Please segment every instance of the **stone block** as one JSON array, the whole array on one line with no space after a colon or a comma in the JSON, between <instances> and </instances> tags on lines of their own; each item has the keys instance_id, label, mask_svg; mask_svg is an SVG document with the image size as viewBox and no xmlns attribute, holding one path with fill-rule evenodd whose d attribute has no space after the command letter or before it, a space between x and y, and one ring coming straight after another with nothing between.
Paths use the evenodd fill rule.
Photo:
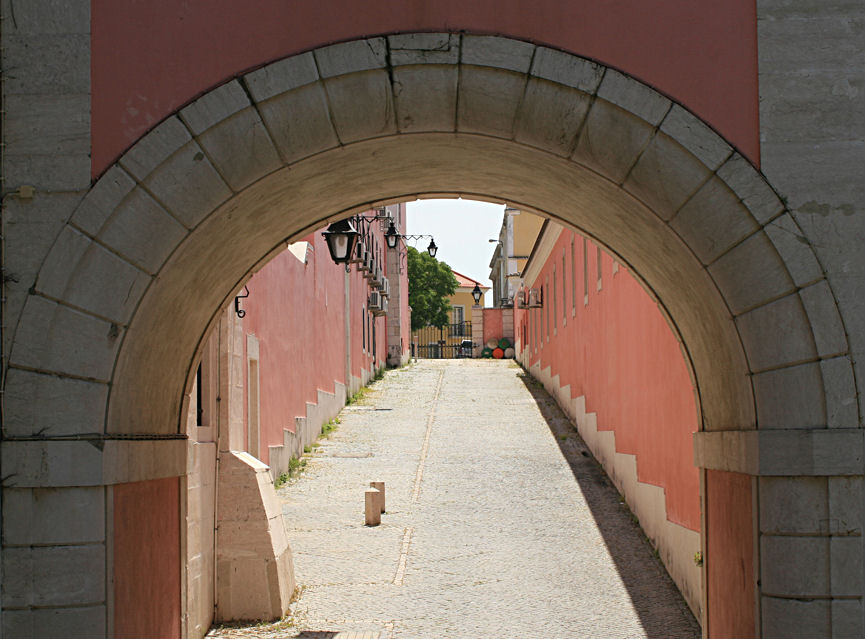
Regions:
<instances>
[{"instance_id":1,"label":"stone block","mask_svg":"<svg viewBox=\"0 0 865 639\"><path fill-rule=\"evenodd\" d=\"M863 614L863 605L862 600L857 598L847 600L835 599L831 602L832 616L832 639L844 639L865 636L865 614Z\"/></svg>"},{"instance_id":2,"label":"stone block","mask_svg":"<svg viewBox=\"0 0 865 639\"><path fill-rule=\"evenodd\" d=\"M415 65L395 67L393 71L395 105L399 130L403 132L428 131L454 131L456 124L456 112L458 73L455 67L439 65Z\"/></svg>"},{"instance_id":3,"label":"stone block","mask_svg":"<svg viewBox=\"0 0 865 639\"><path fill-rule=\"evenodd\" d=\"M40 34L37 38L32 34L17 35L6 33L4 27L4 45L2 53L2 65L5 71L4 93L7 97L16 94L40 95L55 94L72 94L82 95L90 93L90 33L78 33Z\"/></svg>"},{"instance_id":4,"label":"stone block","mask_svg":"<svg viewBox=\"0 0 865 639\"><path fill-rule=\"evenodd\" d=\"M579 58L564 52L544 47L536 47L530 73L534 76L571 87L587 93L593 94L597 89L603 76L603 67L589 60Z\"/></svg>"},{"instance_id":5,"label":"stone block","mask_svg":"<svg viewBox=\"0 0 865 639\"><path fill-rule=\"evenodd\" d=\"M413 34L400 34L388 36L388 42L390 54L390 63L395 67L403 65L433 64L454 65L459 62L459 35L448 33L415 33Z\"/></svg>"},{"instance_id":6,"label":"stone block","mask_svg":"<svg viewBox=\"0 0 865 639\"><path fill-rule=\"evenodd\" d=\"M762 589L764 593L778 596L799 597L817 597L830 595L830 558L829 537L798 537L763 535L761 539L761 573Z\"/></svg>"},{"instance_id":7,"label":"stone block","mask_svg":"<svg viewBox=\"0 0 865 639\"><path fill-rule=\"evenodd\" d=\"M865 479L858 477L828 477L829 512L830 530L833 534L851 535L862 535L865 522L863 504L865 504Z\"/></svg>"},{"instance_id":8,"label":"stone block","mask_svg":"<svg viewBox=\"0 0 865 639\"><path fill-rule=\"evenodd\" d=\"M754 375L753 380L757 409L758 427L762 429L768 428L791 429L825 428L826 416L821 374L818 363L810 363L791 367L778 369Z\"/></svg>"},{"instance_id":9,"label":"stone block","mask_svg":"<svg viewBox=\"0 0 865 639\"><path fill-rule=\"evenodd\" d=\"M143 184L156 199L177 219L188 228L192 228L202 221L206 216L231 196L231 191L197 143L192 140L182 147L162 164L144 180Z\"/></svg>"},{"instance_id":10,"label":"stone block","mask_svg":"<svg viewBox=\"0 0 865 639\"><path fill-rule=\"evenodd\" d=\"M830 540L831 564L831 586L833 596L846 596L861 597L865 586L865 579L863 569L863 536L857 536L846 537L840 536L832 536Z\"/></svg>"},{"instance_id":11,"label":"stone block","mask_svg":"<svg viewBox=\"0 0 865 639\"><path fill-rule=\"evenodd\" d=\"M510 139L513 135L517 105L520 103L525 87L525 75L494 69L468 66L461 69L459 88L458 115L458 131L478 132Z\"/></svg>"},{"instance_id":12,"label":"stone block","mask_svg":"<svg viewBox=\"0 0 865 639\"><path fill-rule=\"evenodd\" d=\"M535 46L530 43L496 36L465 35L462 40L461 63L466 65L489 66L525 74L529 70Z\"/></svg>"},{"instance_id":13,"label":"stone block","mask_svg":"<svg viewBox=\"0 0 865 639\"><path fill-rule=\"evenodd\" d=\"M616 106L598 98L592 105L583 125L573 159L607 177L617 184L621 184L653 134L654 129L643 120Z\"/></svg>"},{"instance_id":14,"label":"stone block","mask_svg":"<svg viewBox=\"0 0 865 639\"><path fill-rule=\"evenodd\" d=\"M719 179L712 178L702 186L692 198L683 206L672 220L671 225L686 242L703 264L709 264L733 246L760 228L748 211L741 204L736 195Z\"/></svg>"},{"instance_id":15,"label":"stone block","mask_svg":"<svg viewBox=\"0 0 865 639\"><path fill-rule=\"evenodd\" d=\"M831 637L830 620L830 611L831 601L824 599L813 599L807 600L787 599L764 595L761 600L762 639L789 639L793 637Z\"/></svg>"},{"instance_id":16,"label":"stone block","mask_svg":"<svg viewBox=\"0 0 865 639\"><path fill-rule=\"evenodd\" d=\"M3 561L4 582L3 587L4 607L35 607L98 604L105 601L105 545L97 545L28 547L24 548L4 548Z\"/></svg>"},{"instance_id":17,"label":"stone block","mask_svg":"<svg viewBox=\"0 0 865 639\"><path fill-rule=\"evenodd\" d=\"M73 155L90 154L90 98L89 94L38 95L7 95L4 100L6 112L4 123L4 136L9 155Z\"/></svg>"},{"instance_id":18,"label":"stone block","mask_svg":"<svg viewBox=\"0 0 865 639\"><path fill-rule=\"evenodd\" d=\"M822 357L829 357L849 351L845 331L840 316L835 299L826 280L821 281L806 288L801 289L799 293L801 298L813 332L818 355Z\"/></svg>"},{"instance_id":19,"label":"stone block","mask_svg":"<svg viewBox=\"0 0 865 639\"><path fill-rule=\"evenodd\" d=\"M590 99L588 95L580 91L565 87L540 79L530 78L518 114L514 138L518 141L566 157L570 155L574 147L577 134L588 110Z\"/></svg>"},{"instance_id":20,"label":"stone block","mask_svg":"<svg viewBox=\"0 0 865 639\"><path fill-rule=\"evenodd\" d=\"M745 348L751 370L755 372L766 369L816 359L816 352L810 327L799 297L795 295L789 295L785 297L745 313L736 318L736 323Z\"/></svg>"},{"instance_id":21,"label":"stone block","mask_svg":"<svg viewBox=\"0 0 865 639\"><path fill-rule=\"evenodd\" d=\"M10 368L7 373L3 431L9 436L76 434L101 432L103 425L100 416L105 407L108 391L106 384L73 379Z\"/></svg>"},{"instance_id":22,"label":"stone block","mask_svg":"<svg viewBox=\"0 0 865 639\"><path fill-rule=\"evenodd\" d=\"M623 185L625 189L641 200L660 217L665 220L669 220L698 188L705 182L709 175L709 170L691 154L668 136L658 133L651 141L633 167L630 174Z\"/></svg>"},{"instance_id":23,"label":"stone block","mask_svg":"<svg viewBox=\"0 0 865 639\"><path fill-rule=\"evenodd\" d=\"M725 254L709 267L709 272L723 295L728 306L735 316L770 300L779 298L794 291L795 287L784 265L765 234L761 232L751 236Z\"/></svg>"},{"instance_id":24,"label":"stone block","mask_svg":"<svg viewBox=\"0 0 865 639\"><path fill-rule=\"evenodd\" d=\"M20 610L3 611L3 636L7 639L29 639L35 637L42 639L67 639L71 637L104 637L106 632L106 610L104 604L95 606Z\"/></svg>"},{"instance_id":25,"label":"stone block","mask_svg":"<svg viewBox=\"0 0 865 639\"><path fill-rule=\"evenodd\" d=\"M788 271L797 286L803 286L813 282L823 277L823 272L810 245L809 241L790 215L786 213L773 220L765 226L765 232L784 261Z\"/></svg>"},{"instance_id":26,"label":"stone block","mask_svg":"<svg viewBox=\"0 0 865 639\"><path fill-rule=\"evenodd\" d=\"M765 534L776 535L819 535L829 533L828 477L759 477L760 531Z\"/></svg>"},{"instance_id":27,"label":"stone block","mask_svg":"<svg viewBox=\"0 0 865 639\"><path fill-rule=\"evenodd\" d=\"M72 33L83 34L90 34L90 0L29 0L24 3L15 2L14 7L14 20L8 18L3 26L4 34L68 34ZM13 13L13 0L3 0L0 4L0 10L4 17L10 17Z\"/></svg>"},{"instance_id":28,"label":"stone block","mask_svg":"<svg viewBox=\"0 0 865 639\"><path fill-rule=\"evenodd\" d=\"M142 188L135 188L117 209L114 215L103 227L98 236L105 244L147 273L155 274L181 241L187 236L187 230L149 195Z\"/></svg>"},{"instance_id":29,"label":"stone block","mask_svg":"<svg viewBox=\"0 0 865 639\"><path fill-rule=\"evenodd\" d=\"M255 102L262 102L285 92L290 91L314 82L318 81L319 77L314 57L311 52L305 53L274 62L244 76L244 81Z\"/></svg>"},{"instance_id":30,"label":"stone block","mask_svg":"<svg viewBox=\"0 0 865 639\"><path fill-rule=\"evenodd\" d=\"M335 76L376 69L384 69L387 65L387 49L385 40L381 38L372 38L364 40L359 40L337 44L317 49L313 52L322 78L330 78Z\"/></svg>"},{"instance_id":31,"label":"stone block","mask_svg":"<svg viewBox=\"0 0 865 639\"><path fill-rule=\"evenodd\" d=\"M70 226L63 226L60 231L59 235L47 255L38 273L38 278L36 282L36 290L53 297L60 297L69 285L73 277L74 270L93 243L91 239Z\"/></svg>"},{"instance_id":32,"label":"stone block","mask_svg":"<svg viewBox=\"0 0 865 639\"><path fill-rule=\"evenodd\" d=\"M45 262L35 286L37 291L81 309L122 324L126 324L151 280L147 274L80 234L71 227L66 227Z\"/></svg>"},{"instance_id":33,"label":"stone block","mask_svg":"<svg viewBox=\"0 0 865 639\"><path fill-rule=\"evenodd\" d=\"M232 190L238 192L253 182L281 167L282 162L256 109L249 108L238 112L229 118L212 127L199 136L199 142L222 177Z\"/></svg>"},{"instance_id":34,"label":"stone block","mask_svg":"<svg viewBox=\"0 0 865 639\"><path fill-rule=\"evenodd\" d=\"M717 174L742 201L758 222L764 224L778 215L784 207L781 201L760 172L747 160L738 153L734 153L718 170Z\"/></svg>"},{"instance_id":35,"label":"stone block","mask_svg":"<svg viewBox=\"0 0 865 639\"><path fill-rule=\"evenodd\" d=\"M103 487L76 487L68 488L5 489L3 504L3 530L4 542L7 546L28 545L101 543L105 541L105 493Z\"/></svg>"},{"instance_id":36,"label":"stone block","mask_svg":"<svg viewBox=\"0 0 865 639\"><path fill-rule=\"evenodd\" d=\"M258 109L282 158L289 163L336 146L340 144L332 124L324 88L321 83L314 83L277 96L258 105Z\"/></svg>"},{"instance_id":37,"label":"stone block","mask_svg":"<svg viewBox=\"0 0 865 639\"><path fill-rule=\"evenodd\" d=\"M243 88L237 80L233 80L211 91L181 110L180 116L195 136L197 136L250 106L249 98Z\"/></svg>"},{"instance_id":38,"label":"stone block","mask_svg":"<svg viewBox=\"0 0 865 639\"><path fill-rule=\"evenodd\" d=\"M11 441L5 442L1 452L4 471L8 476L4 484L7 487L34 487L97 486L103 484L102 465L102 453L96 446L84 441Z\"/></svg>"},{"instance_id":39,"label":"stone block","mask_svg":"<svg viewBox=\"0 0 865 639\"><path fill-rule=\"evenodd\" d=\"M713 170L717 169L732 153L732 148L716 133L707 125L698 118L678 104L674 104L662 122L660 129L676 141L701 161L704 165Z\"/></svg>"},{"instance_id":40,"label":"stone block","mask_svg":"<svg viewBox=\"0 0 865 639\"><path fill-rule=\"evenodd\" d=\"M331 108L333 122L340 140L344 143L397 133L391 84L387 72L379 70L326 80L325 85Z\"/></svg>"},{"instance_id":41,"label":"stone block","mask_svg":"<svg viewBox=\"0 0 865 639\"><path fill-rule=\"evenodd\" d=\"M129 173L140 181L144 180L150 173L164 162L191 139L191 135L186 127L177 117L172 116L158 125L137 142L134 146L125 153L119 162Z\"/></svg>"},{"instance_id":42,"label":"stone block","mask_svg":"<svg viewBox=\"0 0 865 639\"><path fill-rule=\"evenodd\" d=\"M857 404L857 396L852 365L848 357L839 357L821 361L820 364L826 398L827 424L830 428L855 428L859 426Z\"/></svg>"},{"instance_id":43,"label":"stone block","mask_svg":"<svg viewBox=\"0 0 865 639\"><path fill-rule=\"evenodd\" d=\"M671 108L671 101L638 81L613 69L607 69L597 91L598 96L632 113L652 125L658 125Z\"/></svg>"},{"instance_id":44,"label":"stone block","mask_svg":"<svg viewBox=\"0 0 865 639\"><path fill-rule=\"evenodd\" d=\"M34 186L37 192L60 193L86 190L90 184L91 164L89 151L63 155L53 154L46 155L18 154L14 148L8 148L4 157L3 166L6 188L11 191L22 185Z\"/></svg>"},{"instance_id":45,"label":"stone block","mask_svg":"<svg viewBox=\"0 0 865 639\"><path fill-rule=\"evenodd\" d=\"M123 169L118 164L110 167L89 191L75 211L71 219L72 224L90 234L95 236L136 185L135 180Z\"/></svg>"},{"instance_id":46,"label":"stone block","mask_svg":"<svg viewBox=\"0 0 865 639\"><path fill-rule=\"evenodd\" d=\"M117 325L58 304L37 296L30 296L24 308L10 359L11 364L39 370L72 375L107 382L110 378L122 331Z\"/></svg>"}]
</instances>

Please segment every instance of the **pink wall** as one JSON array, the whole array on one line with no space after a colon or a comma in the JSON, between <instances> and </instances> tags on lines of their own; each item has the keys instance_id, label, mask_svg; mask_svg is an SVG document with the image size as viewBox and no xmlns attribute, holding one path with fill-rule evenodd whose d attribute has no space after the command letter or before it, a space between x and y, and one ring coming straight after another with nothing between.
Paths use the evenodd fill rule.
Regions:
<instances>
[{"instance_id":1,"label":"pink wall","mask_svg":"<svg viewBox=\"0 0 865 639\"><path fill-rule=\"evenodd\" d=\"M616 0L600 3L593 0L436 0L379 0L361 3L350 0L258 0L253 6L242 0L148 0L91 0L92 173L97 176L149 129L192 99L239 73L286 56L326 44L377 34L422 31L460 31L498 34L545 44L600 61L631 74L686 105L712 125L752 160L759 161L755 0L730 0L723 2Z\"/></svg>"},{"instance_id":2,"label":"pink wall","mask_svg":"<svg viewBox=\"0 0 865 639\"><path fill-rule=\"evenodd\" d=\"M546 286L543 309L515 310L516 335L521 336L525 327L532 350L530 363L540 362L542 368L551 367L551 375L559 375L562 386L570 384L572 397L586 396L586 411L597 413L598 430L615 430L617 452L636 455L638 480L665 488L668 520L696 531L700 530L699 473L693 462L692 433L698 429L697 414L690 377L677 341L656 306L636 281L622 267L614 275L612 257L602 254L602 289L597 291L597 249L588 242L588 304L584 305L583 239L564 229L533 287ZM555 310L557 328L535 353L533 335ZM570 250L574 237L576 282L576 317L572 311L574 307ZM565 255L564 308L562 301L562 251ZM556 269L556 301L552 294L554 265Z\"/></svg>"},{"instance_id":3,"label":"pink wall","mask_svg":"<svg viewBox=\"0 0 865 639\"><path fill-rule=\"evenodd\" d=\"M114 637L126 639L180 639L181 601L180 578L181 573L179 477L163 479L116 485L113 489L113 545L114 609L123 612L114 617Z\"/></svg>"},{"instance_id":4,"label":"pink wall","mask_svg":"<svg viewBox=\"0 0 865 639\"><path fill-rule=\"evenodd\" d=\"M260 412L260 458L269 464L268 446L283 444L283 429L295 431L295 417L306 415L306 402L317 403L319 390L335 393L335 382L346 384L345 289L345 270L332 262L321 232L317 231L305 238L313 248L305 265L288 251L281 253L251 278L248 284L250 296L240 302L247 314L243 320L244 334L256 336L259 343ZM354 266L350 275L351 374L360 379L362 371L383 366L387 359L385 316L374 318L365 310L369 291L367 282ZM386 247L380 228L374 223L373 233L380 248ZM372 322L375 326L375 353L372 349ZM248 401L244 407L248 421Z\"/></svg>"},{"instance_id":5,"label":"pink wall","mask_svg":"<svg viewBox=\"0 0 865 639\"><path fill-rule=\"evenodd\" d=\"M501 308L485 308L483 311L483 340L484 344L493 339L499 341L503 336L503 317Z\"/></svg>"},{"instance_id":6,"label":"pink wall","mask_svg":"<svg viewBox=\"0 0 865 639\"><path fill-rule=\"evenodd\" d=\"M706 475L706 523L711 534L707 535L707 564L708 628L710 637L735 637L739 639L754 637L755 628L754 581L754 558L752 512L752 478L744 474L707 470Z\"/></svg>"}]
</instances>

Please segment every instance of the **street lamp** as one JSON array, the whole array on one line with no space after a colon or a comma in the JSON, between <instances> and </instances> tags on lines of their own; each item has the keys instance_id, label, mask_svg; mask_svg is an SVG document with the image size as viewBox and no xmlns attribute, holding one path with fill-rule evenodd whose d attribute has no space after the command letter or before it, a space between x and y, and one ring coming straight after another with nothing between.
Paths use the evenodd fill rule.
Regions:
<instances>
[{"instance_id":1,"label":"street lamp","mask_svg":"<svg viewBox=\"0 0 865 639\"><path fill-rule=\"evenodd\" d=\"M427 250L430 256L430 257L435 258L438 248L435 244L434 239L431 238L431 240Z\"/></svg>"},{"instance_id":2,"label":"street lamp","mask_svg":"<svg viewBox=\"0 0 865 639\"><path fill-rule=\"evenodd\" d=\"M400 236L396 230L394 223L391 221L388 228L387 232L385 233L385 237L387 245L390 249L396 248Z\"/></svg>"},{"instance_id":3,"label":"street lamp","mask_svg":"<svg viewBox=\"0 0 865 639\"><path fill-rule=\"evenodd\" d=\"M483 294L477 282L474 288L471 293L471 294L474 299L476 305L480 305L480 300Z\"/></svg>"},{"instance_id":4,"label":"street lamp","mask_svg":"<svg viewBox=\"0 0 865 639\"><path fill-rule=\"evenodd\" d=\"M338 264L343 264L348 263L352 256L354 248L359 236L359 234L349 219L343 219L332 224L322 234L327 243L330 254L333 261Z\"/></svg>"}]
</instances>

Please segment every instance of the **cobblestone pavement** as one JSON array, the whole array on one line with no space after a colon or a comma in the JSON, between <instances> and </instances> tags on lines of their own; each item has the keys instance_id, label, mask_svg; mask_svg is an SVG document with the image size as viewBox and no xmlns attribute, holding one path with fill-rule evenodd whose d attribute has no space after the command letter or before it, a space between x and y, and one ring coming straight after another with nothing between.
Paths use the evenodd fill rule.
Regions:
<instances>
[{"instance_id":1,"label":"cobblestone pavement","mask_svg":"<svg viewBox=\"0 0 865 639\"><path fill-rule=\"evenodd\" d=\"M302 595L292 608L294 628L267 632L264 627L215 636L401 639L577 639L698 638L700 629L616 493L556 404L512 362L481 360L424 360L386 375L360 404L345 408L339 428L312 456L302 477L279 490ZM379 527L364 527L363 497L370 480L386 481L386 512Z\"/></svg>"}]
</instances>

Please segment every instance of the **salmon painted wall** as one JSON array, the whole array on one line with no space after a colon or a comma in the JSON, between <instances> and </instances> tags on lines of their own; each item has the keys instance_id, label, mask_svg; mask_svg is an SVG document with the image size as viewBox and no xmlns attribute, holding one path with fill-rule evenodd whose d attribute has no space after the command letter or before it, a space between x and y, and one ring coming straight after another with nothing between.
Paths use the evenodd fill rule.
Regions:
<instances>
[{"instance_id":1,"label":"salmon painted wall","mask_svg":"<svg viewBox=\"0 0 865 639\"><path fill-rule=\"evenodd\" d=\"M491 340L499 341L503 336L503 315L500 308L489 308L483 310L483 343L485 344Z\"/></svg>"},{"instance_id":2,"label":"salmon painted wall","mask_svg":"<svg viewBox=\"0 0 865 639\"><path fill-rule=\"evenodd\" d=\"M344 269L331 261L326 244L320 233L313 233L306 237L312 249L305 264L288 251L284 251L253 276L247 285L251 296L241 301L246 314L243 320L244 334L255 336L259 341L260 415L261 434L260 449L263 462L268 463L268 446L283 444L283 429L295 430L295 417L306 415L306 402L317 402L317 390L334 393L334 382L345 382L345 345L343 315L345 310Z\"/></svg>"},{"instance_id":3,"label":"salmon painted wall","mask_svg":"<svg viewBox=\"0 0 865 639\"><path fill-rule=\"evenodd\" d=\"M754 555L752 521L752 477L742 474L719 471L706 470L706 523L710 533L706 540L707 549L706 556L708 627L710 637L733 637L746 639L755 635L755 608Z\"/></svg>"},{"instance_id":4,"label":"salmon painted wall","mask_svg":"<svg viewBox=\"0 0 865 639\"><path fill-rule=\"evenodd\" d=\"M359 3L352 0L259 0L253 4L240 0L91 0L91 103L92 173L97 176L148 130L189 101L244 71L311 48L377 34L424 31L461 31L504 35L560 48L622 70L676 99L702 117L754 162L759 161L756 0L729 0L722 2L615 0L600 3L593 0L380 0Z\"/></svg>"},{"instance_id":5,"label":"salmon painted wall","mask_svg":"<svg viewBox=\"0 0 865 639\"><path fill-rule=\"evenodd\" d=\"M175 477L156 480L115 485L113 489L113 549L114 609L124 613L114 617L114 637L126 639L180 639L181 604L180 497L180 479Z\"/></svg>"},{"instance_id":6,"label":"salmon painted wall","mask_svg":"<svg viewBox=\"0 0 865 639\"><path fill-rule=\"evenodd\" d=\"M256 336L259 343L260 415L260 457L266 463L270 462L268 447L283 444L283 429L295 432L295 417L306 415L306 402L318 402L318 390L335 393L335 382L349 385L346 379L345 294L345 270L332 262L324 239L319 231L304 238L311 246L306 265L289 251L282 252L252 277L248 284L250 295L240 302L247 315L243 319L243 334ZM369 286L363 276L353 266L350 274L351 374L360 379L363 371L384 365L387 353L385 316L374 318L366 309ZM384 247L383 236L376 223L373 234L379 247ZM244 406L245 438L248 425L248 396ZM375 353L372 349L372 323L375 327ZM244 372L247 393L249 386L247 366Z\"/></svg>"},{"instance_id":7,"label":"salmon painted wall","mask_svg":"<svg viewBox=\"0 0 865 639\"><path fill-rule=\"evenodd\" d=\"M598 249L590 242L586 242L587 277L584 282L584 239L569 230L562 230L536 281L525 285L535 288L545 285L543 309L515 310L516 335L527 334L531 365L539 361L542 368L550 367L552 376L559 375L561 386L570 385L572 397L586 396L586 411L597 413L598 430L615 430L617 452L636 455L638 480L665 488L668 520L697 532L700 528L699 473L693 462L692 433L698 429L697 412L690 377L677 341L656 305L622 266L614 273L612 257L603 252L601 262L601 287L598 291ZM572 270L571 241L575 249Z\"/></svg>"}]
</instances>

